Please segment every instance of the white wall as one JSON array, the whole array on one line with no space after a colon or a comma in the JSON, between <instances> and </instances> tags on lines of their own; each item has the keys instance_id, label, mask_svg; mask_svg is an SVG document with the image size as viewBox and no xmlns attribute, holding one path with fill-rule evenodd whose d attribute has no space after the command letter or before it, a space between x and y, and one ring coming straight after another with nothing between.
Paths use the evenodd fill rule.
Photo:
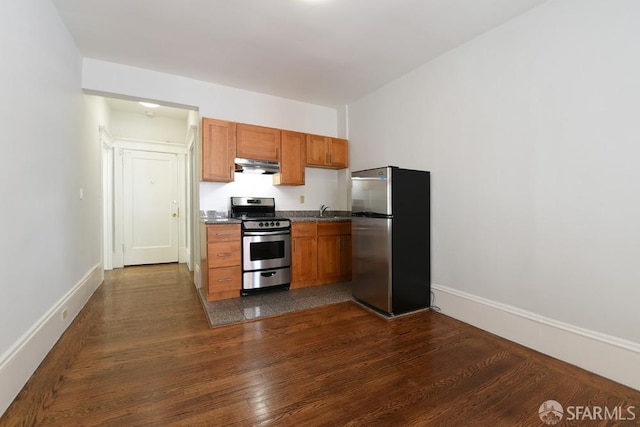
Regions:
<instances>
[{"instance_id":1,"label":"white wall","mask_svg":"<svg viewBox=\"0 0 640 427\"><path fill-rule=\"evenodd\" d=\"M637 357L640 346L640 333L637 303L640 298L640 198L638 188L640 180L640 121L637 114L640 95L640 25L640 2L633 0L554 0L446 54L368 96L348 106L353 169L390 164L432 170L432 279L435 285L465 298L479 298L491 304L555 322L563 327L634 350ZM618 361L604 359L599 367L591 361L579 360L583 367L603 372ZM640 388L639 374L619 374L617 380ZM460 312L459 316L472 323L481 324L480 315ZM543 331L534 330L541 335L532 339L549 350ZM510 331L512 338L525 342L526 331Z\"/></svg>"},{"instance_id":2,"label":"white wall","mask_svg":"<svg viewBox=\"0 0 640 427\"><path fill-rule=\"evenodd\" d=\"M187 120L157 115L151 118L142 113L138 113L119 111L112 111L110 131L115 138L122 138L153 141L161 141L180 144L184 144L187 133Z\"/></svg>"},{"instance_id":3,"label":"white wall","mask_svg":"<svg viewBox=\"0 0 640 427\"><path fill-rule=\"evenodd\" d=\"M2 208L0 212L2 235L0 242L0 413L2 413L102 279L100 259L100 155L97 143L99 118L95 114L85 115L86 109L96 112L101 108L97 100L85 98L81 90L81 57L50 1L28 0L8 0L0 2L0 50L3 56L0 71L0 123L3 153L0 157ZM70 316L63 320L60 313L66 307ZM85 195L80 200L80 188Z\"/></svg>"},{"instance_id":4,"label":"white wall","mask_svg":"<svg viewBox=\"0 0 640 427\"><path fill-rule=\"evenodd\" d=\"M92 92L155 100L199 109L200 116L330 136L345 136L344 129L338 127L338 113L336 109L218 85L177 76L93 59L85 58L83 62L83 87ZM320 204L328 204L337 209L347 209L348 202L345 188L348 182L338 171L308 169L306 185L298 188L277 188L272 186L269 180L261 180L249 193L238 193L234 191L246 191L243 183L234 184L200 183L201 209L217 209L229 194L244 196L265 196L276 197L277 208L311 210L319 208ZM325 190L325 183L338 179L340 188L334 192ZM308 201L303 206L298 202L301 194L309 195Z\"/></svg>"},{"instance_id":5,"label":"white wall","mask_svg":"<svg viewBox=\"0 0 640 427\"><path fill-rule=\"evenodd\" d=\"M83 87L90 91L154 100L199 109L201 116L312 133L324 134L330 136L337 136L337 113L335 109L218 85L169 74L87 58L83 62Z\"/></svg>"},{"instance_id":6,"label":"white wall","mask_svg":"<svg viewBox=\"0 0 640 427\"><path fill-rule=\"evenodd\" d=\"M229 184L209 183L200 183L200 192L201 210L208 210L227 211L230 207L230 197L235 196L276 197L276 210L318 210L322 204L329 205L332 210L346 210L347 200L340 187L344 187L346 181L339 181L338 171L310 168L306 168L305 175L306 186L272 186L272 175L254 175L242 173L235 173L235 181ZM304 196L304 203L300 203L300 196Z\"/></svg>"}]
</instances>

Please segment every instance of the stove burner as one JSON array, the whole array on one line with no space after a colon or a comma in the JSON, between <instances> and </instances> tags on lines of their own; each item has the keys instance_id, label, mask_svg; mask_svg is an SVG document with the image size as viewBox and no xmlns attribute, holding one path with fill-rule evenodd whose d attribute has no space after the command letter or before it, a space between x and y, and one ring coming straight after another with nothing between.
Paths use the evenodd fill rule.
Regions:
<instances>
[{"instance_id":1,"label":"stove burner","mask_svg":"<svg viewBox=\"0 0 640 427\"><path fill-rule=\"evenodd\" d=\"M275 200L272 198L255 198L231 197L231 218L242 219L242 230L286 230L290 229L290 221L286 218L277 217L275 211Z\"/></svg>"}]
</instances>

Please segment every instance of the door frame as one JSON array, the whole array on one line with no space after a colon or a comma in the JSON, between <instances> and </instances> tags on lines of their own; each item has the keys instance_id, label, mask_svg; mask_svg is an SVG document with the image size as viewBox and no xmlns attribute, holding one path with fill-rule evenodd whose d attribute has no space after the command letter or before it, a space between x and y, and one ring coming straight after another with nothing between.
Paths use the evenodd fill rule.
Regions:
<instances>
[{"instance_id":1,"label":"door frame","mask_svg":"<svg viewBox=\"0 0 640 427\"><path fill-rule=\"evenodd\" d=\"M102 219L101 223L102 233L102 250L103 270L109 270L113 269L114 250L113 215L114 159L114 148L113 150L114 139L106 127L100 125L99 130L99 135L102 157Z\"/></svg>"},{"instance_id":2,"label":"door frame","mask_svg":"<svg viewBox=\"0 0 640 427\"><path fill-rule=\"evenodd\" d=\"M193 213L197 211L199 216L197 190L198 186L194 184L198 182L195 167L195 149L199 146L197 145L198 135L198 126L191 124L187 132L186 145L187 150L186 167L185 176L187 177L186 184L186 205L188 208L184 215L189 215L186 221L186 249L185 258L189 270L193 272L195 263L195 242L199 242L199 228L195 225L199 224L193 220Z\"/></svg>"},{"instance_id":3,"label":"door frame","mask_svg":"<svg viewBox=\"0 0 640 427\"><path fill-rule=\"evenodd\" d=\"M178 160L178 185L179 223L178 228L179 238L179 263L187 262L189 251L187 247L186 230L187 219L191 217L190 208L186 202L186 188L187 184L186 169L186 162L188 151L187 146L180 144L118 137L113 139L113 160L114 164L113 173L113 247L112 268L124 268L124 253L123 249L124 241L123 181L123 154L124 150L177 154Z\"/></svg>"}]
</instances>

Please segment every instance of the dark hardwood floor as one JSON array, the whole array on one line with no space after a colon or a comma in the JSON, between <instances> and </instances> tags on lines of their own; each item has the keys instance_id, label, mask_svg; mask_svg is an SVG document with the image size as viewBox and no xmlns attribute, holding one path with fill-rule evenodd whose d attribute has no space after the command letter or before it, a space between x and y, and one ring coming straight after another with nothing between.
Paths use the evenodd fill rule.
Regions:
<instances>
[{"instance_id":1,"label":"dark hardwood floor","mask_svg":"<svg viewBox=\"0 0 640 427\"><path fill-rule=\"evenodd\" d=\"M424 312L386 321L349 302L210 330L186 267L175 264L130 268L108 272L106 279L0 420L0 425L115 426L163 425L392 426L544 426L538 415L539 406L550 398L567 405L626 407L633 404L640 419L640 392L618 384L514 344L435 312ZM565 421L562 425L637 425L638 421L574 423Z\"/></svg>"}]
</instances>

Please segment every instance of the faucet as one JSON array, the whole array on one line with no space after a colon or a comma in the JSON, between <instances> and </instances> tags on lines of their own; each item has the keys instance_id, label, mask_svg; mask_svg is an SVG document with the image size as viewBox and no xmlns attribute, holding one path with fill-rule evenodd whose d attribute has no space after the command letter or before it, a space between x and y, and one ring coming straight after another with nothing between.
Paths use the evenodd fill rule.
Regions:
<instances>
[{"instance_id":1,"label":"faucet","mask_svg":"<svg viewBox=\"0 0 640 427\"><path fill-rule=\"evenodd\" d=\"M319 216L322 217L325 212L330 208L328 205L326 205L322 204L319 210Z\"/></svg>"}]
</instances>

